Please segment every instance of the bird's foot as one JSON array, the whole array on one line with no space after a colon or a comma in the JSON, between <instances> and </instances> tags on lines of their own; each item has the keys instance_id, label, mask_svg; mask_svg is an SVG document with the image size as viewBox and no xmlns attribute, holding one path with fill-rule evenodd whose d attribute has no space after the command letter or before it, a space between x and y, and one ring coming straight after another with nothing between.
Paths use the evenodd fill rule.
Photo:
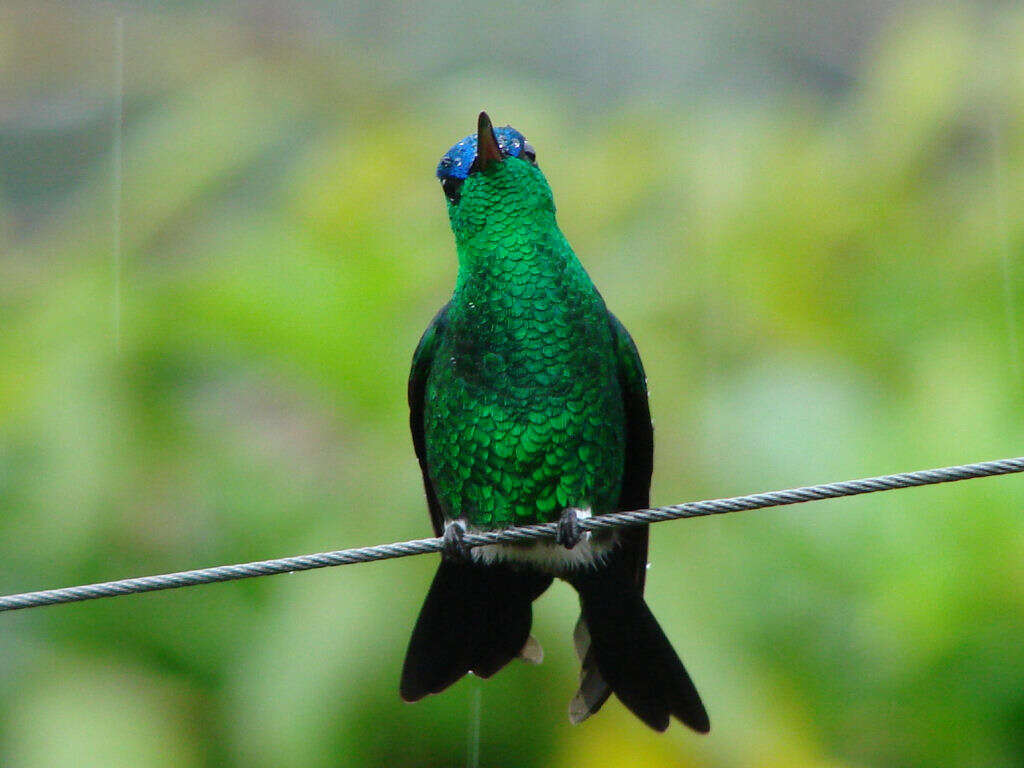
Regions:
<instances>
[{"instance_id":1,"label":"bird's foot","mask_svg":"<svg viewBox=\"0 0 1024 768\"><path fill-rule=\"evenodd\" d=\"M471 557L471 548L463 541L466 530L466 524L464 520L447 520L445 524L443 536L442 555L447 559L459 561L468 561Z\"/></svg>"},{"instance_id":2,"label":"bird's foot","mask_svg":"<svg viewBox=\"0 0 1024 768\"><path fill-rule=\"evenodd\" d=\"M581 510L572 507L568 507L563 511L558 521L556 537L556 542L568 549L572 549L583 539L585 532L580 525L579 521Z\"/></svg>"}]
</instances>

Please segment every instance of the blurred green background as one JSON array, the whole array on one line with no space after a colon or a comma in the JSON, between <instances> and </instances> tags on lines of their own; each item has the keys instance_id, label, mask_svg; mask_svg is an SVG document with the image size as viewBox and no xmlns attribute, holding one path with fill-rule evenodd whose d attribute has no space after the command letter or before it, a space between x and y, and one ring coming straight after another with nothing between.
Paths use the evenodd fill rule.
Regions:
<instances>
[{"instance_id":1,"label":"blurred green background","mask_svg":"<svg viewBox=\"0 0 1024 768\"><path fill-rule=\"evenodd\" d=\"M1018 3L762 2L745 3L496 5L372 3L9 3L0 8L0 592L5 593L426 536L430 528L406 424L405 377L415 341L453 284L455 253L433 166L484 109L528 135L555 192L562 227L610 305L635 336L649 373L658 448L652 501L661 504L1021 454L1024 440L1024 12ZM1024 479L1010 477L656 526L647 596L700 687L714 723L711 736L649 732L616 702L576 729L566 719L577 671L569 639L577 608L570 588L559 585L537 604L535 631L548 653L542 667L515 664L486 684L471 678L417 706L400 703L396 686L405 644L437 560L427 557L0 615L0 766L450 766L540 766L1024 766Z\"/></svg>"}]
</instances>

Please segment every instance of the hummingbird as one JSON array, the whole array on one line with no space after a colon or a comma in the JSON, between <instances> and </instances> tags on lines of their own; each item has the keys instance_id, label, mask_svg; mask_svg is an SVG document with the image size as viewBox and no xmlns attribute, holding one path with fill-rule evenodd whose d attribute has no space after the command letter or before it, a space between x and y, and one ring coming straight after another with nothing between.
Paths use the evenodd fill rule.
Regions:
<instances>
[{"instance_id":1,"label":"hummingbird","mask_svg":"<svg viewBox=\"0 0 1024 768\"><path fill-rule=\"evenodd\" d=\"M581 607L573 638L581 665L579 689L569 704L569 718L576 725L598 711L612 693L647 726L664 732L673 716L697 732L708 732L710 721L694 684L643 597L648 553L648 526L624 527L608 532L583 531L579 521L588 516L647 507L653 463L653 436L645 373L633 339L605 303L556 223L554 198L532 145L513 127L494 128L486 112L480 112L476 131L451 147L437 167L459 258L454 295L432 320L415 349L408 385L411 430L435 535L443 538L442 558L414 628L402 671L400 695L411 702L444 690L468 673L487 679L517 657L538 664L544 653L531 633L532 603L559 577L577 590ZM557 538L469 548L463 540L466 533L556 521Z\"/></svg>"}]
</instances>

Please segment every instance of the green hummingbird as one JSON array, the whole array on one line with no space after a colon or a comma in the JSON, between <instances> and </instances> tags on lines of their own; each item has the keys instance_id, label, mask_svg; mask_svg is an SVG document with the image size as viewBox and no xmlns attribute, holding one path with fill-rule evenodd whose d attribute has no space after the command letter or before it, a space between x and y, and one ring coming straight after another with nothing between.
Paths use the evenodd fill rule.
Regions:
<instances>
[{"instance_id":1,"label":"green hummingbird","mask_svg":"<svg viewBox=\"0 0 1024 768\"><path fill-rule=\"evenodd\" d=\"M596 712L613 692L644 724L663 732L672 715L696 731L708 732L710 722L695 686L643 598L648 548L648 526L582 533L580 517L648 507L653 460L653 435L644 370L632 338L609 310L557 225L552 193L531 146L520 132L508 126L495 130L486 112L479 114L477 132L454 145L437 165L460 262L454 293L423 334L414 355L408 388L411 429L435 534L445 538L442 559L416 623L404 664L399 692L407 702L444 690L469 672L487 679L516 657L539 663L543 652L531 634L532 604L558 576L576 588L582 609L573 635L581 666L579 690L569 705L570 720L577 724ZM558 523L557 539L469 548L463 543L463 533L554 521Z\"/></svg>"}]
</instances>

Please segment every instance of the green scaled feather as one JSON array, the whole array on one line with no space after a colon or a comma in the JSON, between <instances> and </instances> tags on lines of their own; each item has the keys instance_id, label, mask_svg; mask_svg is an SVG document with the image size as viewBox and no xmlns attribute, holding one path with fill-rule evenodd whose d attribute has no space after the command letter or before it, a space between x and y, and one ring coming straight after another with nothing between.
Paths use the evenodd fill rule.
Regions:
<instances>
[{"instance_id":1,"label":"green scaled feather","mask_svg":"<svg viewBox=\"0 0 1024 768\"><path fill-rule=\"evenodd\" d=\"M565 507L591 508L596 514L617 509L624 467L625 418L619 380L621 343L602 299L557 226L552 194L540 170L520 158L508 158L466 179L460 204L448 206L459 255L459 273L452 300L421 343L431 348L423 401L423 424L426 464L444 518L462 518L483 529L556 520Z\"/></svg>"}]
</instances>

